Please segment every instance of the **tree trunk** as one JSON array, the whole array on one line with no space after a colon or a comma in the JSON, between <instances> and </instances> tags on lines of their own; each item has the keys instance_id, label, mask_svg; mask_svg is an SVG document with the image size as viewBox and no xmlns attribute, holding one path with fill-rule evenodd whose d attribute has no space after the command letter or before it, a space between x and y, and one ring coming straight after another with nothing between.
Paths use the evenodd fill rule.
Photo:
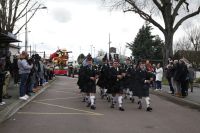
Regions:
<instances>
[{"instance_id":1,"label":"tree trunk","mask_svg":"<svg viewBox=\"0 0 200 133\"><path fill-rule=\"evenodd\" d=\"M173 36L174 34L171 30L169 33L168 31L165 35L165 43L164 47L163 60L163 65L166 65L168 63L168 59L169 57L173 57Z\"/></svg>"}]
</instances>

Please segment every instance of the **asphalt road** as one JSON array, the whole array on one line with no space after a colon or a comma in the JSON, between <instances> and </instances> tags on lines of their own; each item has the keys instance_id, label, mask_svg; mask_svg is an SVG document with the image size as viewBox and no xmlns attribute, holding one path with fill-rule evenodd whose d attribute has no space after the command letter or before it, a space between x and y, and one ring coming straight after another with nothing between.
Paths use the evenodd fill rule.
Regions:
<instances>
[{"instance_id":1,"label":"asphalt road","mask_svg":"<svg viewBox=\"0 0 200 133\"><path fill-rule=\"evenodd\" d=\"M125 100L125 105L124 103L125 111L123 112L119 111L118 108L112 109L109 106L111 105L105 100L101 100L98 93L96 102L97 109L94 111L86 107L86 104L81 102L82 98L78 88L76 85L76 79L69 78L65 77L57 77L57 80L44 92L35 99L19 111L10 119L0 125L0 133L189 133L200 133L200 127L199 125L200 121L200 112L183 106L178 105L157 96L151 95L151 99L153 110L152 112L146 112L145 107L141 110L137 109L137 103L132 104L129 100ZM145 105L144 100L143 101L143 105Z\"/></svg>"}]
</instances>

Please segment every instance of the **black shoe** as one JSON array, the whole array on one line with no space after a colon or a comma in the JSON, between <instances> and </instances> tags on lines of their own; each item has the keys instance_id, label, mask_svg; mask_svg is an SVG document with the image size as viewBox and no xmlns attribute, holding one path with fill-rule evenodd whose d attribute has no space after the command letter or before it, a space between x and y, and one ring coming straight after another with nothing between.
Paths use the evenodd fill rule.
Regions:
<instances>
[{"instance_id":1,"label":"black shoe","mask_svg":"<svg viewBox=\"0 0 200 133\"><path fill-rule=\"evenodd\" d=\"M131 102L134 103L135 101L135 99L133 98L131 98Z\"/></svg>"},{"instance_id":2,"label":"black shoe","mask_svg":"<svg viewBox=\"0 0 200 133\"><path fill-rule=\"evenodd\" d=\"M86 107L90 107L91 105L91 103L88 103Z\"/></svg>"},{"instance_id":3,"label":"black shoe","mask_svg":"<svg viewBox=\"0 0 200 133\"><path fill-rule=\"evenodd\" d=\"M96 108L93 104L91 107L92 110L95 110Z\"/></svg>"},{"instance_id":4,"label":"black shoe","mask_svg":"<svg viewBox=\"0 0 200 133\"><path fill-rule=\"evenodd\" d=\"M146 111L147 111L151 112L152 110L152 108L151 107L147 107Z\"/></svg>"},{"instance_id":5,"label":"black shoe","mask_svg":"<svg viewBox=\"0 0 200 133\"><path fill-rule=\"evenodd\" d=\"M139 106L138 109L142 109L142 103L140 101L138 102Z\"/></svg>"},{"instance_id":6,"label":"black shoe","mask_svg":"<svg viewBox=\"0 0 200 133\"><path fill-rule=\"evenodd\" d=\"M119 107L120 112L121 111L125 111L123 107Z\"/></svg>"},{"instance_id":7,"label":"black shoe","mask_svg":"<svg viewBox=\"0 0 200 133\"><path fill-rule=\"evenodd\" d=\"M113 103L110 107L110 108L114 108L114 104Z\"/></svg>"}]
</instances>

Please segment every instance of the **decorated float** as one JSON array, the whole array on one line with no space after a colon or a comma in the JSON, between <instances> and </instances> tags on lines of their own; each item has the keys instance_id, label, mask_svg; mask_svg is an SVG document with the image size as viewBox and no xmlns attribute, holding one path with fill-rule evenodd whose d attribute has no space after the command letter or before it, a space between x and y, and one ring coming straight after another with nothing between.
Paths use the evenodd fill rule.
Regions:
<instances>
[{"instance_id":1,"label":"decorated float","mask_svg":"<svg viewBox=\"0 0 200 133\"><path fill-rule=\"evenodd\" d=\"M52 60L52 62L53 62L55 66L54 73L56 75L67 75L68 73L67 67L68 61L69 58L68 53L71 53L69 52L65 49L58 49L57 51L50 55L50 60Z\"/></svg>"}]
</instances>

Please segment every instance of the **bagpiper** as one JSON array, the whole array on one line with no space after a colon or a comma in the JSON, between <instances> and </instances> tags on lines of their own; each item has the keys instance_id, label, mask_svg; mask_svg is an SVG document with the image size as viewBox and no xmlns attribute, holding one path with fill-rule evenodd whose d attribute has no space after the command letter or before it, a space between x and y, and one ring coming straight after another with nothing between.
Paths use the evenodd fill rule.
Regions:
<instances>
[{"instance_id":1,"label":"bagpiper","mask_svg":"<svg viewBox=\"0 0 200 133\"><path fill-rule=\"evenodd\" d=\"M147 106L146 110L148 111L152 111L152 107L151 109L150 105L149 88L150 84L153 79L151 73L148 72L145 67L145 64L144 64L140 62L137 67L135 74L135 90L134 95L138 97L139 98L138 105L139 105L138 109L142 109L142 97L145 97L146 104Z\"/></svg>"},{"instance_id":2,"label":"bagpiper","mask_svg":"<svg viewBox=\"0 0 200 133\"><path fill-rule=\"evenodd\" d=\"M82 74L84 81L84 88L87 95L88 96L87 107L92 107L90 108L94 110L96 109L95 102L96 85L96 81L97 77L96 70L94 68L93 64L93 60L90 54L87 57L86 62L87 60L87 65L83 67L83 74L82 72L83 76Z\"/></svg>"},{"instance_id":3,"label":"bagpiper","mask_svg":"<svg viewBox=\"0 0 200 133\"><path fill-rule=\"evenodd\" d=\"M107 53L102 60L103 64L100 69L100 70L99 74L100 73L98 82L97 83L97 84L100 88L101 99L102 98L103 100L106 95L107 97L107 90L109 86L108 87L109 83L109 78L108 74L110 69L110 67L108 63L107 57Z\"/></svg>"},{"instance_id":4,"label":"bagpiper","mask_svg":"<svg viewBox=\"0 0 200 133\"><path fill-rule=\"evenodd\" d=\"M124 109L122 105L123 101L123 90L120 85L120 80L124 77L121 74L121 72L119 68L119 60L117 59L116 58L113 62L113 64L111 68L110 67L109 80L110 84L108 92L112 94L112 99L111 108L114 108L116 102L118 102L119 106L119 110L122 111L124 111Z\"/></svg>"},{"instance_id":5,"label":"bagpiper","mask_svg":"<svg viewBox=\"0 0 200 133\"><path fill-rule=\"evenodd\" d=\"M133 95L132 91L132 88L134 80L132 78L134 70L133 65L132 63L131 65L131 59L128 57L126 60L126 62L123 69L123 73L122 74L124 78L123 79L123 85L125 93L125 100L127 97L128 94L130 99L133 103L134 101Z\"/></svg>"}]
</instances>

